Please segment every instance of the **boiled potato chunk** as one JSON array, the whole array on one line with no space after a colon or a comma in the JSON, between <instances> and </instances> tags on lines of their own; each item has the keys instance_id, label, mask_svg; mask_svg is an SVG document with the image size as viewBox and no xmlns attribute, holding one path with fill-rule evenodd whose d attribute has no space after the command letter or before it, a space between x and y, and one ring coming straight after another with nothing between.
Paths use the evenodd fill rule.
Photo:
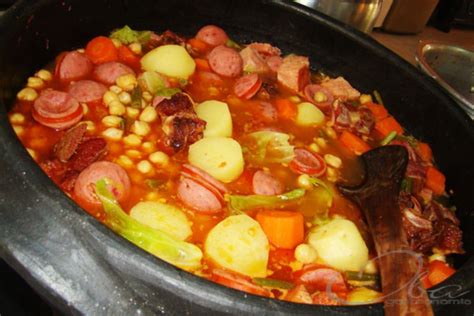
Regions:
<instances>
[{"instance_id":1,"label":"boiled potato chunk","mask_svg":"<svg viewBox=\"0 0 474 316\"><path fill-rule=\"evenodd\" d=\"M296 124L303 126L316 126L321 125L324 121L324 115L321 110L311 103L307 102L302 102L297 105L297 109Z\"/></svg>"},{"instance_id":2,"label":"boiled potato chunk","mask_svg":"<svg viewBox=\"0 0 474 316\"><path fill-rule=\"evenodd\" d=\"M154 71L172 77L186 79L195 72L195 63L192 57L188 53L184 47L177 45L164 45L152 50L142 57L141 62L142 68L146 71Z\"/></svg>"},{"instance_id":3,"label":"boiled potato chunk","mask_svg":"<svg viewBox=\"0 0 474 316\"><path fill-rule=\"evenodd\" d=\"M185 240L192 234L191 225L183 211L182 211L176 207L163 203L150 201L148 202L139 202L130 210L130 216L139 222L152 228L165 232L179 240Z\"/></svg>"},{"instance_id":4,"label":"boiled potato chunk","mask_svg":"<svg viewBox=\"0 0 474 316\"><path fill-rule=\"evenodd\" d=\"M205 253L216 263L222 267L251 277L266 277L266 273L269 253L269 242L259 223L247 215L231 215L215 226L209 233L205 242Z\"/></svg>"},{"instance_id":5,"label":"boiled potato chunk","mask_svg":"<svg viewBox=\"0 0 474 316\"><path fill-rule=\"evenodd\" d=\"M218 180L227 183L234 181L240 176L244 168L244 161L241 147L239 143L231 138L217 137L207 137L198 141L190 146L188 154L188 159L191 164L205 171Z\"/></svg>"},{"instance_id":6,"label":"boiled potato chunk","mask_svg":"<svg viewBox=\"0 0 474 316\"><path fill-rule=\"evenodd\" d=\"M356 288L349 293L346 299L348 303L357 305L360 304L371 304L382 301L382 293L373 290L365 287L358 287L360 288Z\"/></svg>"},{"instance_id":7,"label":"boiled potato chunk","mask_svg":"<svg viewBox=\"0 0 474 316\"><path fill-rule=\"evenodd\" d=\"M334 268L341 270L359 271L364 268L368 260L368 249L359 231L354 223L348 219L337 218L332 220L328 223L317 228L308 235L308 243L315 248L320 259L326 264Z\"/></svg>"},{"instance_id":8,"label":"boiled potato chunk","mask_svg":"<svg viewBox=\"0 0 474 316\"><path fill-rule=\"evenodd\" d=\"M198 105L195 110L199 118L207 122L204 132L205 137L232 137L232 120L230 112L227 104L226 103L214 100L208 100Z\"/></svg>"}]
</instances>

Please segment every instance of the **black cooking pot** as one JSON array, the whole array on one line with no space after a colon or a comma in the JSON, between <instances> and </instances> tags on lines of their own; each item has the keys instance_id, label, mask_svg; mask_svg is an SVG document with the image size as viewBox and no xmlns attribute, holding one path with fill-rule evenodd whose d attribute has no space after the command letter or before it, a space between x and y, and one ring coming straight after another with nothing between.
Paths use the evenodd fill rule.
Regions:
<instances>
[{"instance_id":1,"label":"black cooking pot","mask_svg":"<svg viewBox=\"0 0 474 316\"><path fill-rule=\"evenodd\" d=\"M294 304L250 295L220 286L178 269L141 250L112 232L81 209L55 186L29 156L14 134L7 119L7 113L14 101L15 96L30 74L52 60L59 52L82 46L93 36L108 33L114 28L127 24L137 29L150 29L158 32L170 29L181 34L192 35L203 25L212 23L222 26L232 38L240 42L257 41L270 42L283 50L309 56L315 68L323 67L331 75L343 75L361 91L379 90L382 94L387 107L410 132L431 144L440 167L447 175L448 187L454 191L453 202L457 205L463 231L466 255L455 258L459 271L446 282L434 289L439 298L441 289L453 295L470 293L474 273L474 260L471 256L474 245L474 219L471 214L474 203L474 169L471 164L474 153L474 124L433 81L365 35L305 8L282 1L263 1L241 0L232 1L84 0L41 1L21 1L1 18L0 29L0 256L19 272L45 299L65 313L103 314L154 314L164 312L171 314L239 314L338 315L352 313L356 315L382 314L381 304L358 307L324 307ZM446 305L446 300L433 300L439 314L467 312L466 305Z\"/></svg>"}]
</instances>

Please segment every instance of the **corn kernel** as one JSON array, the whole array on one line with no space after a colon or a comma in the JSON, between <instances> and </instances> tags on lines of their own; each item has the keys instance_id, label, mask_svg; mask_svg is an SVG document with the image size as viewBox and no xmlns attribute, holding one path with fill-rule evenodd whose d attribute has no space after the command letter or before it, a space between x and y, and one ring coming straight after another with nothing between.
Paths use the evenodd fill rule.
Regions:
<instances>
[{"instance_id":1,"label":"corn kernel","mask_svg":"<svg viewBox=\"0 0 474 316\"><path fill-rule=\"evenodd\" d=\"M137 85L138 84L137 79L134 74L124 74L126 75L119 76L116 80L116 82L117 86L126 91L130 91L134 89Z\"/></svg>"},{"instance_id":2,"label":"corn kernel","mask_svg":"<svg viewBox=\"0 0 474 316\"><path fill-rule=\"evenodd\" d=\"M153 143L149 141L145 142L142 145L143 150L147 151L148 152L153 152L155 149L155 147Z\"/></svg>"},{"instance_id":3,"label":"corn kernel","mask_svg":"<svg viewBox=\"0 0 474 316\"><path fill-rule=\"evenodd\" d=\"M32 149L28 148L26 148L27 151L34 160L36 161L37 157L38 159L36 151Z\"/></svg>"},{"instance_id":4,"label":"corn kernel","mask_svg":"<svg viewBox=\"0 0 474 316\"><path fill-rule=\"evenodd\" d=\"M24 131L24 127L19 125L14 125L12 126L15 133L19 136L23 135Z\"/></svg>"},{"instance_id":5,"label":"corn kernel","mask_svg":"<svg viewBox=\"0 0 474 316\"><path fill-rule=\"evenodd\" d=\"M103 103L107 106L111 104L111 103L115 101L119 101L118 94L112 91L107 91L103 96Z\"/></svg>"},{"instance_id":6,"label":"corn kernel","mask_svg":"<svg viewBox=\"0 0 474 316\"><path fill-rule=\"evenodd\" d=\"M337 156L330 154L325 154L324 157L324 159L327 164L328 165L337 169L341 167L342 164L342 160Z\"/></svg>"},{"instance_id":7,"label":"corn kernel","mask_svg":"<svg viewBox=\"0 0 474 316\"><path fill-rule=\"evenodd\" d=\"M113 101L113 102L109 104L109 113L112 115L116 115L121 116L125 114L126 110L125 106L119 101Z\"/></svg>"},{"instance_id":8,"label":"corn kernel","mask_svg":"<svg viewBox=\"0 0 474 316\"><path fill-rule=\"evenodd\" d=\"M321 137L318 137L314 139L314 140L319 147L324 148L327 146L327 143L325 139Z\"/></svg>"},{"instance_id":9,"label":"corn kernel","mask_svg":"<svg viewBox=\"0 0 474 316\"><path fill-rule=\"evenodd\" d=\"M295 95L296 96L293 96L289 97L289 100L293 103L299 103L301 102L301 98Z\"/></svg>"},{"instance_id":10,"label":"corn kernel","mask_svg":"<svg viewBox=\"0 0 474 316\"><path fill-rule=\"evenodd\" d=\"M149 155L149 160L154 163L161 166L166 166L169 162L169 157L166 153L159 151L155 152L153 152L153 153Z\"/></svg>"},{"instance_id":11,"label":"corn kernel","mask_svg":"<svg viewBox=\"0 0 474 316\"><path fill-rule=\"evenodd\" d=\"M131 158L141 158L142 155L140 151L133 149L131 149L126 151L126 155L130 157Z\"/></svg>"},{"instance_id":12,"label":"corn kernel","mask_svg":"<svg viewBox=\"0 0 474 316\"><path fill-rule=\"evenodd\" d=\"M311 183L309 178L311 178L306 174L301 174L297 179L297 183L299 187L305 189L309 190L313 188L313 186Z\"/></svg>"},{"instance_id":13,"label":"corn kernel","mask_svg":"<svg viewBox=\"0 0 474 316\"><path fill-rule=\"evenodd\" d=\"M125 168L129 168L133 167L134 163L128 156L124 155L120 155L117 160L116 163Z\"/></svg>"},{"instance_id":14,"label":"corn kernel","mask_svg":"<svg viewBox=\"0 0 474 316\"><path fill-rule=\"evenodd\" d=\"M123 91L119 93L118 98L119 96L119 101L126 105L130 104L131 102L131 96L128 92L124 91Z\"/></svg>"},{"instance_id":15,"label":"corn kernel","mask_svg":"<svg viewBox=\"0 0 474 316\"><path fill-rule=\"evenodd\" d=\"M109 87L109 91L116 93L117 95L123 91L121 88L116 85L113 85Z\"/></svg>"},{"instance_id":16,"label":"corn kernel","mask_svg":"<svg viewBox=\"0 0 474 316\"><path fill-rule=\"evenodd\" d=\"M446 262L446 258L445 255L439 253L435 253L428 257L429 262L435 261L436 260Z\"/></svg>"},{"instance_id":17,"label":"corn kernel","mask_svg":"<svg viewBox=\"0 0 474 316\"><path fill-rule=\"evenodd\" d=\"M360 103L363 104L370 102L372 102L372 96L367 94L361 94L359 98Z\"/></svg>"},{"instance_id":18,"label":"corn kernel","mask_svg":"<svg viewBox=\"0 0 474 316\"><path fill-rule=\"evenodd\" d=\"M153 169L152 165L151 164L148 160L141 160L137 165L137 170L142 173L145 174L150 173Z\"/></svg>"},{"instance_id":19,"label":"corn kernel","mask_svg":"<svg viewBox=\"0 0 474 316\"><path fill-rule=\"evenodd\" d=\"M44 87L44 82L41 78L35 77L29 77L27 83L27 87L36 89L40 89Z\"/></svg>"},{"instance_id":20,"label":"corn kernel","mask_svg":"<svg viewBox=\"0 0 474 316\"><path fill-rule=\"evenodd\" d=\"M102 132L102 135L106 138L113 141L117 141L121 139L123 135L123 130L117 128L111 127Z\"/></svg>"},{"instance_id":21,"label":"corn kernel","mask_svg":"<svg viewBox=\"0 0 474 316\"><path fill-rule=\"evenodd\" d=\"M319 103L327 101L327 99L328 99L326 94L320 91L318 91L314 94L313 98L315 102Z\"/></svg>"},{"instance_id":22,"label":"corn kernel","mask_svg":"<svg viewBox=\"0 0 474 316\"><path fill-rule=\"evenodd\" d=\"M311 245L303 243L303 244L298 245L295 249L294 255L296 260L304 264L307 264L315 262L317 258L317 253L316 251Z\"/></svg>"},{"instance_id":23,"label":"corn kernel","mask_svg":"<svg viewBox=\"0 0 474 316\"><path fill-rule=\"evenodd\" d=\"M151 130L151 129L148 123L147 122L139 121L135 121L132 126L131 129L132 132L140 136L144 136L148 134Z\"/></svg>"},{"instance_id":24,"label":"corn kernel","mask_svg":"<svg viewBox=\"0 0 474 316\"><path fill-rule=\"evenodd\" d=\"M309 146L310 151L317 153L320 152L320 147L315 143L311 143Z\"/></svg>"},{"instance_id":25,"label":"corn kernel","mask_svg":"<svg viewBox=\"0 0 474 316\"><path fill-rule=\"evenodd\" d=\"M87 131L93 132L94 130L95 132L95 123L91 121L83 121L83 124L84 122L87 126Z\"/></svg>"},{"instance_id":26,"label":"corn kernel","mask_svg":"<svg viewBox=\"0 0 474 316\"><path fill-rule=\"evenodd\" d=\"M142 94L142 97L145 101L150 102L152 101L153 97L153 96L150 92L146 91L145 90Z\"/></svg>"},{"instance_id":27,"label":"corn kernel","mask_svg":"<svg viewBox=\"0 0 474 316\"><path fill-rule=\"evenodd\" d=\"M150 106L146 106L148 107L145 107L139 117L140 120L146 122L152 122L156 120L157 118L157 113L154 107Z\"/></svg>"},{"instance_id":28,"label":"corn kernel","mask_svg":"<svg viewBox=\"0 0 474 316\"><path fill-rule=\"evenodd\" d=\"M30 88L25 88L21 90L20 90L17 95L17 98L22 101L34 101L38 96L38 94L34 89Z\"/></svg>"},{"instance_id":29,"label":"corn kernel","mask_svg":"<svg viewBox=\"0 0 474 316\"><path fill-rule=\"evenodd\" d=\"M11 124L23 124L25 122L25 118L23 114L19 113L13 113L10 117L9 119Z\"/></svg>"},{"instance_id":30,"label":"corn kernel","mask_svg":"<svg viewBox=\"0 0 474 316\"><path fill-rule=\"evenodd\" d=\"M141 55L142 53L142 45L140 43L136 42L132 43L128 46L131 51L137 55Z\"/></svg>"},{"instance_id":31,"label":"corn kernel","mask_svg":"<svg viewBox=\"0 0 474 316\"><path fill-rule=\"evenodd\" d=\"M123 45L122 44L118 39L113 38L112 41L115 47L118 48Z\"/></svg>"},{"instance_id":32,"label":"corn kernel","mask_svg":"<svg viewBox=\"0 0 474 316\"><path fill-rule=\"evenodd\" d=\"M87 115L89 113L89 109L87 104L85 103L81 103L81 104L83 111L83 115Z\"/></svg>"},{"instance_id":33,"label":"corn kernel","mask_svg":"<svg viewBox=\"0 0 474 316\"><path fill-rule=\"evenodd\" d=\"M113 115L108 115L110 116L105 116L102 120L102 122L105 126L110 127L120 127L123 121L123 120L121 117Z\"/></svg>"},{"instance_id":34,"label":"corn kernel","mask_svg":"<svg viewBox=\"0 0 474 316\"><path fill-rule=\"evenodd\" d=\"M45 81L49 81L52 80L52 75L50 71L42 69L43 70L39 70L35 75L37 77Z\"/></svg>"},{"instance_id":35,"label":"corn kernel","mask_svg":"<svg viewBox=\"0 0 474 316\"><path fill-rule=\"evenodd\" d=\"M337 170L331 167L328 167L326 173L327 180L331 182L336 182L338 179L338 174Z\"/></svg>"},{"instance_id":36,"label":"corn kernel","mask_svg":"<svg viewBox=\"0 0 474 316\"><path fill-rule=\"evenodd\" d=\"M140 114L140 110L139 109L128 106L127 108L126 106L126 113L127 117L128 117L132 119L136 119L139 115Z\"/></svg>"},{"instance_id":37,"label":"corn kernel","mask_svg":"<svg viewBox=\"0 0 474 316\"><path fill-rule=\"evenodd\" d=\"M136 147L134 146L139 146L141 143L141 138L138 136L134 134L128 134L123 140L126 145Z\"/></svg>"}]
</instances>

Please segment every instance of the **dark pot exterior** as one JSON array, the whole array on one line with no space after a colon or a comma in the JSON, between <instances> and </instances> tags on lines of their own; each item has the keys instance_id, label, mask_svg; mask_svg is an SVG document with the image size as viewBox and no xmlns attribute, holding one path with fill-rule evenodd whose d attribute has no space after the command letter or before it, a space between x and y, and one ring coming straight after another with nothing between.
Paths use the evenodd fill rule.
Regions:
<instances>
[{"instance_id":1,"label":"dark pot exterior","mask_svg":"<svg viewBox=\"0 0 474 316\"><path fill-rule=\"evenodd\" d=\"M466 255L455 258L459 271L446 282L435 288L433 304L437 314L467 314L472 307L464 304L452 304L445 295L440 297L440 291L472 299L473 274L474 221L472 210L474 203L474 124L433 81L362 33L300 6L290 4L286 1L244 0L233 1L83 0L41 0L19 2L0 19L0 256L19 272L44 298L64 313L83 314L141 315L164 313L172 315L229 314L288 315L382 315L382 304L353 307L325 307L296 304L259 297L222 287L180 270L144 252L112 232L81 209L52 183L29 156L16 137L7 119L8 109L12 106L15 96L30 74L52 60L61 51L82 46L93 36L108 33L114 28L127 24L136 29L150 29L158 32L167 29L190 36L205 24L221 25L235 40L243 42L254 41L271 42L285 51L310 56L311 64L333 75L343 75L361 91L381 90L388 108L407 129L417 137L430 143L441 169L446 171L449 187L454 191L453 202L457 205L464 235Z\"/></svg>"}]
</instances>

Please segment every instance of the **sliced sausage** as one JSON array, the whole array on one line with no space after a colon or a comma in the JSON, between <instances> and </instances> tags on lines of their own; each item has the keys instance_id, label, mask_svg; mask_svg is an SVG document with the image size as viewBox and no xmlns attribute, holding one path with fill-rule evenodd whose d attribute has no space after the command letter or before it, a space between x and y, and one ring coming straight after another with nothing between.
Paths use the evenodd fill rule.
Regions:
<instances>
[{"instance_id":1,"label":"sliced sausage","mask_svg":"<svg viewBox=\"0 0 474 316\"><path fill-rule=\"evenodd\" d=\"M229 38L223 29L213 25L208 25L206 26L205 26L199 30L195 37L200 40L212 46L214 46L225 45Z\"/></svg>"},{"instance_id":2,"label":"sliced sausage","mask_svg":"<svg viewBox=\"0 0 474 316\"><path fill-rule=\"evenodd\" d=\"M95 81L89 80L83 80L72 83L67 89L68 93L80 102L86 103L100 101L107 90L108 90L106 86L102 84Z\"/></svg>"},{"instance_id":3,"label":"sliced sausage","mask_svg":"<svg viewBox=\"0 0 474 316\"><path fill-rule=\"evenodd\" d=\"M284 189L283 184L277 179L272 176L272 175L261 170L258 170L253 176L252 183L253 193L260 195L277 195L283 193Z\"/></svg>"},{"instance_id":4,"label":"sliced sausage","mask_svg":"<svg viewBox=\"0 0 474 316\"><path fill-rule=\"evenodd\" d=\"M216 46L210 53L209 56L209 64L212 70L218 74L227 77L235 77L239 76L242 72L243 66L243 62L241 56L235 50L225 46Z\"/></svg>"},{"instance_id":5,"label":"sliced sausage","mask_svg":"<svg viewBox=\"0 0 474 316\"><path fill-rule=\"evenodd\" d=\"M108 188L119 202L123 201L129 196L131 184L127 173L123 168L116 164L108 161L100 161L92 164L80 173L74 185L74 195L78 200L81 205L88 205L92 207L96 207L102 205L95 192L95 186L97 181L106 178L110 181Z\"/></svg>"},{"instance_id":6,"label":"sliced sausage","mask_svg":"<svg viewBox=\"0 0 474 316\"><path fill-rule=\"evenodd\" d=\"M60 130L68 128L80 121L83 115L83 111L78 101L67 93L50 89L43 91L35 101L33 105L32 115L34 119L43 125L56 129L60 129Z\"/></svg>"},{"instance_id":7,"label":"sliced sausage","mask_svg":"<svg viewBox=\"0 0 474 316\"><path fill-rule=\"evenodd\" d=\"M183 174L185 174L185 176L196 176L203 179L205 181L210 185L211 185L216 189L222 194L227 193L228 191L225 185L201 169L192 165L188 164L185 164L182 166L183 170Z\"/></svg>"},{"instance_id":8,"label":"sliced sausage","mask_svg":"<svg viewBox=\"0 0 474 316\"><path fill-rule=\"evenodd\" d=\"M295 156L289 165L290 169L296 173L301 174L306 174L317 177L322 175L326 172L327 168L326 164L323 158L319 154L311 152L305 149L301 148L294 149Z\"/></svg>"},{"instance_id":9,"label":"sliced sausage","mask_svg":"<svg viewBox=\"0 0 474 316\"><path fill-rule=\"evenodd\" d=\"M298 92L302 90L309 82L310 77L309 74L309 61L308 57L293 55L289 55L284 58L281 65L279 66L277 74L277 78L279 82L288 88Z\"/></svg>"},{"instance_id":10,"label":"sliced sausage","mask_svg":"<svg viewBox=\"0 0 474 316\"><path fill-rule=\"evenodd\" d=\"M242 77L238 79L234 85L234 92L237 97L244 99L249 99L253 97L258 91L262 85L262 81L256 73L252 73L254 74L249 74Z\"/></svg>"},{"instance_id":11,"label":"sliced sausage","mask_svg":"<svg viewBox=\"0 0 474 316\"><path fill-rule=\"evenodd\" d=\"M344 100L351 100L356 99L360 96L360 92L355 89L342 77L337 77L339 78L331 79L322 83L321 82L321 86L325 88L331 92L334 97Z\"/></svg>"},{"instance_id":12,"label":"sliced sausage","mask_svg":"<svg viewBox=\"0 0 474 316\"><path fill-rule=\"evenodd\" d=\"M113 85L118 77L128 74L135 74L135 72L129 67L119 62L107 62L96 67L93 73L95 79L107 85Z\"/></svg>"},{"instance_id":13,"label":"sliced sausage","mask_svg":"<svg viewBox=\"0 0 474 316\"><path fill-rule=\"evenodd\" d=\"M92 63L85 54L76 51L72 51L63 54L58 58L56 67L55 72L61 81L67 81L78 80L82 79L86 77L91 73L93 69L93 65Z\"/></svg>"},{"instance_id":14,"label":"sliced sausage","mask_svg":"<svg viewBox=\"0 0 474 316\"><path fill-rule=\"evenodd\" d=\"M304 89L304 94L306 99L310 102L314 104L324 112L327 113L332 105L334 101L334 97L332 93L326 88L320 85L316 84L308 84Z\"/></svg>"},{"instance_id":15,"label":"sliced sausage","mask_svg":"<svg viewBox=\"0 0 474 316\"><path fill-rule=\"evenodd\" d=\"M180 200L188 207L201 213L212 214L220 212L223 206L220 201L215 194L194 180L185 177L180 180L177 191L177 195Z\"/></svg>"}]
</instances>

